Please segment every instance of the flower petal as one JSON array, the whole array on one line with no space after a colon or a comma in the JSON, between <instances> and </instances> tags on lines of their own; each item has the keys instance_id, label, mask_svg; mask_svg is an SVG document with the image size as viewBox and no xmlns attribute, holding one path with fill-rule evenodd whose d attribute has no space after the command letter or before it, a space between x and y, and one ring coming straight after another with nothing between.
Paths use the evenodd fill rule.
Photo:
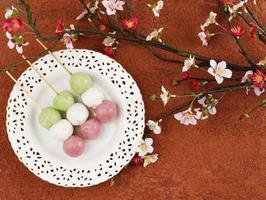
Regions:
<instances>
[{"instance_id":1,"label":"flower petal","mask_svg":"<svg viewBox=\"0 0 266 200\"><path fill-rule=\"evenodd\" d=\"M215 69L211 67L209 68L208 69L208 73L212 75L213 76L215 76L214 70Z\"/></svg>"},{"instance_id":2,"label":"flower petal","mask_svg":"<svg viewBox=\"0 0 266 200\"><path fill-rule=\"evenodd\" d=\"M232 77L232 71L228 69L224 69L222 75L223 77L230 78Z\"/></svg>"},{"instance_id":3,"label":"flower petal","mask_svg":"<svg viewBox=\"0 0 266 200\"><path fill-rule=\"evenodd\" d=\"M13 49L15 47L15 43L13 43L10 39L7 44L10 49Z\"/></svg>"},{"instance_id":4,"label":"flower petal","mask_svg":"<svg viewBox=\"0 0 266 200\"><path fill-rule=\"evenodd\" d=\"M153 139L151 138L146 138L145 140L145 144L149 146L153 144Z\"/></svg>"},{"instance_id":5,"label":"flower petal","mask_svg":"<svg viewBox=\"0 0 266 200\"><path fill-rule=\"evenodd\" d=\"M218 84L221 84L224 80L225 79L221 76L216 75L215 78Z\"/></svg>"},{"instance_id":6,"label":"flower petal","mask_svg":"<svg viewBox=\"0 0 266 200\"><path fill-rule=\"evenodd\" d=\"M210 66L214 68L214 69L217 68L217 62L214 60L210 60Z\"/></svg>"},{"instance_id":7,"label":"flower petal","mask_svg":"<svg viewBox=\"0 0 266 200\"><path fill-rule=\"evenodd\" d=\"M223 62L218 63L218 67L223 70L226 69L227 65L225 61L221 61Z\"/></svg>"},{"instance_id":8,"label":"flower petal","mask_svg":"<svg viewBox=\"0 0 266 200\"><path fill-rule=\"evenodd\" d=\"M183 117L183 113L181 112L177 113L174 115L174 117L176 120L181 120Z\"/></svg>"},{"instance_id":9,"label":"flower petal","mask_svg":"<svg viewBox=\"0 0 266 200\"><path fill-rule=\"evenodd\" d=\"M23 47L18 45L16 45L16 49L19 54L22 54L23 52Z\"/></svg>"}]
</instances>

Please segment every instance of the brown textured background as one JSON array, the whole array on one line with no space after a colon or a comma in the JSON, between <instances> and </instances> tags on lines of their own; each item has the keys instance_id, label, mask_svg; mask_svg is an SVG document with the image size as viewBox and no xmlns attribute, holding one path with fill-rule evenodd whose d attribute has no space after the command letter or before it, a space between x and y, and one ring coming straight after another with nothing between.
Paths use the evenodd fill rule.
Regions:
<instances>
[{"instance_id":1,"label":"brown textured background","mask_svg":"<svg viewBox=\"0 0 266 200\"><path fill-rule=\"evenodd\" d=\"M246 96L244 91L227 95L218 106L218 114L207 121L202 121L198 127L186 127L181 125L172 118L164 124L162 135L154 136L155 144L155 150L160 156L159 161L145 169L137 166L130 166L117 178L114 186L110 188L108 182L90 188L78 189L69 189L55 186L41 180L30 172L19 161L13 152L7 138L5 123L5 109L8 97L13 84L3 73L0 77L0 168L0 200L7 200L19 199L24 200L53 199L57 200L78 199L130 199L217 200L266 200L266 158L265 115L264 111L258 111L249 121L241 122L237 119L249 107L259 103L263 98L256 98L252 95ZM165 7L160 18L154 18L145 2L154 2L154 0L133 0L133 7L135 14L140 20L140 29L145 33L149 33L155 27L164 27L163 40L176 47L236 63L245 63L237 48L227 36L220 36L213 40L208 48L202 48L197 37L200 25L211 10L218 11L215 3L211 0L165 0ZM149 96L154 93L159 93L161 84L169 85L169 83L160 73L176 69L178 65L161 62L151 55L147 49L122 42L115 57L135 78L143 94L148 118L155 118L163 108L161 103L153 103L149 100ZM40 30L45 34L54 34L54 28L58 19L62 18L66 25L72 22L82 9L78 0L30 0L34 15L38 19ZM0 38L0 65L4 66L21 59L14 51L10 51L6 46L7 40L2 32ZM245 46L253 59L257 61L266 55L265 46L257 42L246 42ZM96 40L88 38L79 40L75 45L76 48L86 48L99 51L99 44L102 39ZM266 8L266 1L258 0L259 8L259 17L266 27L266 18L263 14ZM41 48L32 39L32 43L24 53L27 55L39 52ZM21 65L13 74L17 77L26 69L26 65ZM7 4L1 0L0 9L2 15ZM172 90L179 91L188 87L181 87ZM57 50L64 47L58 45Z\"/></svg>"}]
</instances>

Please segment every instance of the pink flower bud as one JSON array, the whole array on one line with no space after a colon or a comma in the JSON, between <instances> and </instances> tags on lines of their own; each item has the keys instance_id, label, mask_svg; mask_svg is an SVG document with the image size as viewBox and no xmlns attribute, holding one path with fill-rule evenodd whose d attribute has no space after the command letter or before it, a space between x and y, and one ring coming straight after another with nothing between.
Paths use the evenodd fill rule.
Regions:
<instances>
[{"instance_id":1,"label":"pink flower bud","mask_svg":"<svg viewBox=\"0 0 266 200\"><path fill-rule=\"evenodd\" d=\"M62 19L58 20L56 28L56 33L57 35L61 35L63 33L64 29L64 27Z\"/></svg>"},{"instance_id":2,"label":"pink flower bud","mask_svg":"<svg viewBox=\"0 0 266 200\"><path fill-rule=\"evenodd\" d=\"M4 31L6 31L12 34L19 32L23 27L24 25L22 20L18 18L9 18L4 22L3 27Z\"/></svg>"},{"instance_id":3,"label":"pink flower bud","mask_svg":"<svg viewBox=\"0 0 266 200\"><path fill-rule=\"evenodd\" d=\"M103 45L102 44L102 49L104 54L110 57L112 57L114 55L114 51L113 51L112 47L107 46Z\"/></svg>"}]
</instances>

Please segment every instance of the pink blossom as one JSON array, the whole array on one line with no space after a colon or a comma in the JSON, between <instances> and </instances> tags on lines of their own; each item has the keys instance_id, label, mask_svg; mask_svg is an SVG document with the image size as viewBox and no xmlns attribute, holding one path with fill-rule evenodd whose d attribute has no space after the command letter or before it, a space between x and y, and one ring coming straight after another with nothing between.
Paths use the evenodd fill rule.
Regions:
<instances>
[{"instance_id":1,"label":"pink blossom","mask_svg":"<svg viewBox=\"0 0 266 200\"><path fill-rule=\"evenodd\" d=\"M107 15L115 15L117 10L123 11L121 10L123 10L123 6L125 3L124 1L116 0L103 0L102 2L103 6L107 9L106 10Z\"/></svg>"}]
</instances>

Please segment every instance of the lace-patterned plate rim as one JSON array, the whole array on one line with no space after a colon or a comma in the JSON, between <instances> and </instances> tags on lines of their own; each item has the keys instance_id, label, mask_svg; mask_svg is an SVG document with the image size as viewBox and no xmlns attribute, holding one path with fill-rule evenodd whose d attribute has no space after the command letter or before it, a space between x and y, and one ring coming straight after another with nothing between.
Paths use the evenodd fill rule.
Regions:
<instances>
[{"instance_id":1,"label":"lace-patterned plate rim","mask_svg":"<svg viewBox=\"0 0 266 200\"><path fill-rule=\"evenodd\" d=\"M135 154L135 150L139 140L143 136L145 124L145 112L144 105L141 93L136 83L129 73L118 63L114 60L100 53L94 51L83 49L76 49L72 50L61 50L53 53L67 68L74 72L81 71L94 74L98 78L108 82L115 90L109 93L117 93L123 104L123 119L126 123L122 130L119 130L119 136L115 142L114 148L107 149L108 155L101 160L97 160L96 164L92 167L85 166L79 167L67 166L52 159L46 154L45 149L40 150L34 143L37 139L26 133L29 129L28 118L32 105L27 98L20 87L14 86L9 98L6 110L6 122L8 138L15 153L19 159L29 170L42 179L56 185L67 187L85 187L95 185L105 181L118 174L130 161ZM41 72L43 76L48 78L63 73L58 64L49 54L32 63ZM18 80L27 90L30 94L34 95L43 82L32 72L30 67L22 73Z\"/></svg>"}]
</instances>

